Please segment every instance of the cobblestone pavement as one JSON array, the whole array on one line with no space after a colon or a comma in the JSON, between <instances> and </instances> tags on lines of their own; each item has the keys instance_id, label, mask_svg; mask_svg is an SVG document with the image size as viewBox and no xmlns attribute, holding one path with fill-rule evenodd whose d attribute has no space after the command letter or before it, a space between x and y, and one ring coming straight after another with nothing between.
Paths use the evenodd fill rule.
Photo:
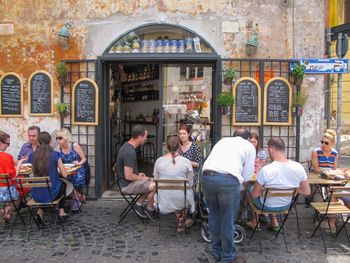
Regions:
<instances>
[{"instance_id":1,"label":"cobblestone pavement","mask_svg":"<svg viewBox=\"0 0 350 263\"><path fill-rule=\"evenodd\" d=\"M113 201L99 200L97 201L89 201L83 205L81 212L71 215L65 225L64 232L60 226L56 229L55 241L51 240L50 229L45 229L40 231L35 227L32 233L30 241L26 241L26 228L18 221L11 237L8 236L9 227L0 227L0 240L1 262L76 262L93 263L108 262L192 262L210 263L214 261L210 254L210 245L203 241L200 232L200 224L199 220L189 231L185 236L176 234L175 227L175 217L171 215L162 216L161 223L161 233L158 232L158 222L144 224L131 212L122 223L118 225L119 214L125 203L120 200ZM337 239L326 233L327 244L329 248L329 254L324 255L322 241L319 231L313 239L308 238L313 229L311 208L305 208L304 204L300 203L297 208L303 219L301 225L302 237L298 240L295 216L293 214L287 224L287 240L291 253L286 252L282 235L275 242L271 241L272 232L263 227L263 255L259 254L257 235L250 243L247 237L238 247L238 253L246 257L247 262L350 262L350 244L346 239L345 233L341 233ZM24 210L25 219L28 220L28 212ZM247 230L248 235L252 232Z\"/></svg>"}]
</instances>

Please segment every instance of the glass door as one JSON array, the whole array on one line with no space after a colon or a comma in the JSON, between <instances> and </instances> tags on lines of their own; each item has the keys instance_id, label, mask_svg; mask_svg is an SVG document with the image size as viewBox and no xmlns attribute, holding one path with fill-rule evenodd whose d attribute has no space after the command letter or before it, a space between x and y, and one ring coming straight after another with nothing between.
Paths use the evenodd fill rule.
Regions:
<instances>
[{"instance_id":1,"label":"glass door","mask_svg":"<svg viewBox=\"0 0 350 263\"><path fill-rule=\"evenodd\" d=\"M188 125L191 130L191 135L194 141L200 146L204 160L211 147L213 129L212 102L213 80L213 75L215 64L184 64L164 64L162 68L163 93L162 100L162 108L161 117L162 115L161 127L163 135L161 139L162 144L161 151L161 155L165 153L165 140L167 135L171 133L177 132L182 124Z\"/></svg>"}]
</instances>

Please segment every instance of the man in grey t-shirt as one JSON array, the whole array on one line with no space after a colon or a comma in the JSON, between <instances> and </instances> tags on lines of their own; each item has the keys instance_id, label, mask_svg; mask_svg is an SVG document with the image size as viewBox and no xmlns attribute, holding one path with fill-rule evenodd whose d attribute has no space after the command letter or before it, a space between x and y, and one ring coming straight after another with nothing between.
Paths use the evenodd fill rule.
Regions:
<instances>
[{"instance_id":1,"label":"man in grey t-shirt","mask_svg":"<svg viewBox=\"0 0 350 263\"><path fill-rule=\"evenodd\" d=\"M131 137L129 141L123 144L118 153L116 164L117 179L121 188L121 191L125 194L143 194L134 207L136 212L140 217L147 218L147 217L154 221L155 215L155 210L154 212L153 202L155 190L155 185L150 178L143 173L138 173L137 162L137 156L135 150L138 146L143 145L147 137L147 130L141 125L135 125L132 129L131 133ZM147 197L148 202L147 206L143 207L142 205L146 198Z\"/></svg>"}]
</instances>

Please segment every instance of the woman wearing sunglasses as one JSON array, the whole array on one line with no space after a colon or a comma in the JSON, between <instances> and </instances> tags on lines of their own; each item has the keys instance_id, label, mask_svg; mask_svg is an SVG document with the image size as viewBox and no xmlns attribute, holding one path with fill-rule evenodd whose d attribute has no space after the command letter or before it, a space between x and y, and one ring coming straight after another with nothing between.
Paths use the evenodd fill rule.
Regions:
<instances>
[{"instance_id":1,"label":"woman wearing sunglasses","mask_svg":"<svg viewBox=\"0 0 350 263\"><path fill-rule=\"evenodd\" d=\"M56 149L61 155L64 164L68 163L81 166L74 175L67 177L69 181L73 184L74 188L74 196L78 198L73 201L72 206L72 210L75 211L79 209L81 204L81 201L85 201L85 195L80 193L85 183L85 171L82 165L86 162L86 158L81 147L80 147L78 143L72 141L72 137L70 133L67 129L64 128L56 133L56 138L58 145Z\"/></svg>"},{"instance_id":2,"label":"woman wearing sunglasses","mask_svg":"<svg viewBox=\"0 0 350 263\"><path fill-rule=\"evenodd\" d=\"M321 142L321 146L317 148L312 151L312 169L314 173L318 173L323 170L337 169L338 165L338 154L336 150L331 147L333 147L335 143L336 133L334 130L328 129L324 132Z\"/></svg>"}]
</instances>

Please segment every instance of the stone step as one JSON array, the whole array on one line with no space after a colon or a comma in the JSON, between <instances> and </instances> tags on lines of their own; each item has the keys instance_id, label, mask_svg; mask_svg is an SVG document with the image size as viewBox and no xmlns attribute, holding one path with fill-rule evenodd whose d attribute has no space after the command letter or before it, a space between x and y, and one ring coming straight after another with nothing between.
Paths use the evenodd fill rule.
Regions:
<instances>
[{"instance_id":1,"label":"stone step","mask_svg":"<svg viewBox=\"0 0 350 263\"><path fill-rule=\"evenodd\" d=\"M105 191L102 195L101 200L123 200L123 198L119 191L112 190L109 190Z\"/></svg>"}]
</instances>

